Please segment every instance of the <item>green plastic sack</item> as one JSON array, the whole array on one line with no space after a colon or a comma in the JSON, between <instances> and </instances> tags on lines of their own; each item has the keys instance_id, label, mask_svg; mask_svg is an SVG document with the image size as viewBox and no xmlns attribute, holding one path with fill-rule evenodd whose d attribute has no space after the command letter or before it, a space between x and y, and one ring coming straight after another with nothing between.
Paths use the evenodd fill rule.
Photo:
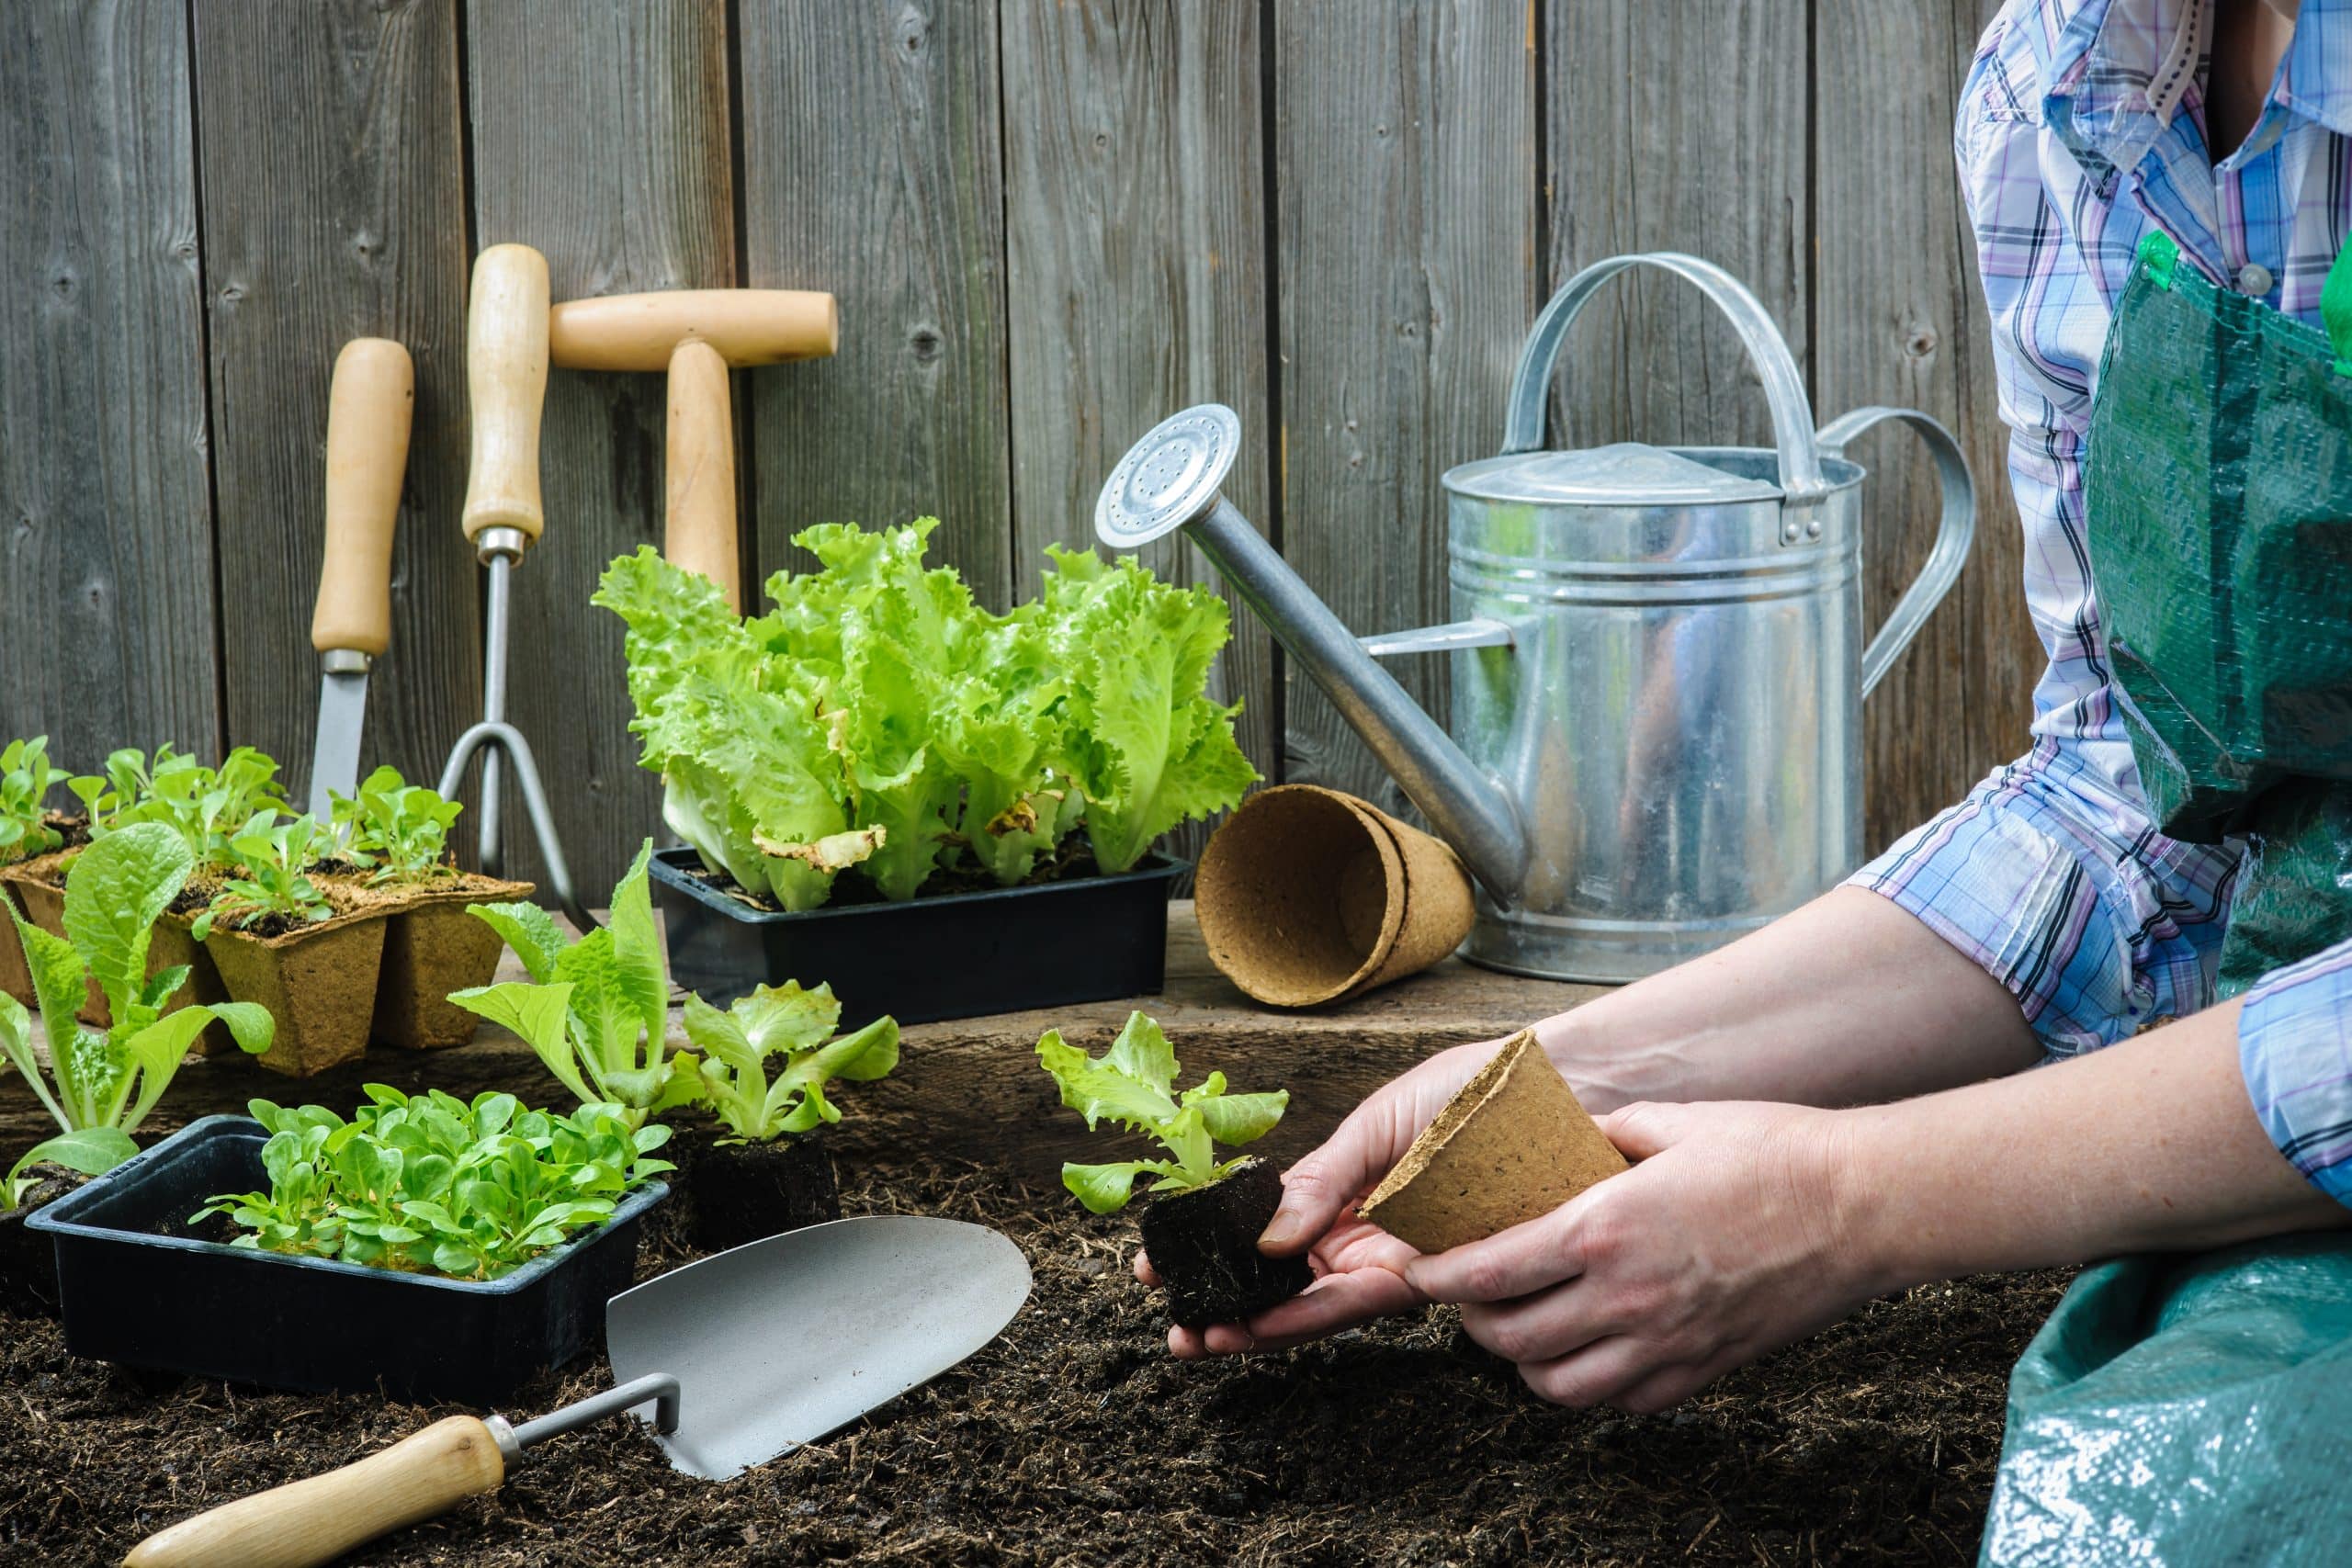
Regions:
<instances>
[{"instance_id":1,"label":"green plastic sack","mask_svg":"<svg viewBox=\"0 0 2352 1568\"><path fill-rule=\"evenodd\" d=\"M1979 1560L1987 1568L2076 1568L2127 1562L2147 1568L2352 1563L2352 1237L2329 1235L2255 1243L2192 1257L2138 1258L2096 1266L2079 1277L2011 1374L2006 1440Z\"/></svg>"},{"instance_id":2,"label":"green plastic sack","mask_svg":"<svg viewBox=\"0 0 2352 1568\"><path fill-rule=\"evenodd\" d=\"M2327 333L2204 280L2161 232L2146 241L2106 344L2086 451L2086 496L2093 568L2122 715L2155 820L2168 836L2204 843L2243 834L2255 852L2244 867L2221 962L2221 996L2235 995L2272 968L2352 938L2352 900L2339 882L2352 874L2352 381Z\"/></svg>"}]
</instances>

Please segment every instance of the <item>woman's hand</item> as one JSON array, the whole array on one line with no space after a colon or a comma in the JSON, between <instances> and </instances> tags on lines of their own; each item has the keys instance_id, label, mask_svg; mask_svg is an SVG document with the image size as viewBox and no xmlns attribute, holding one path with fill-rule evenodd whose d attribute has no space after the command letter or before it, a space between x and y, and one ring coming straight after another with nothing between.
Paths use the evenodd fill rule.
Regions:
<instances>
[{"instance_id":1,"label":"woman's hand","mask_svg":"<svg viewBox=\"0 0 2352 1568\"><path fill-rule=\"evenodd\" d=\"M1370 1318L1418 1307L1428 1301L1404 1279L1405 1265L1418 1256L1411 1247L1354 1216L1354 1205L1372 1190L1452 1096L1491 1058L1498 1043L1487 1040L1442 1051L1385 1084L1360 1104L1324 1144L1284 1172L1284 1195L1260 1244L1272 1257L1306 1252L1317 1277L1307 1292L1240 1325L1215 1325L1204 1330L1170 1327L1169 1348L1180 1358L1284 1348L1323 1337ZM1135 1272L1148 1285L1159 1282L1141 1251L1135 1258Z\"/></svg>"},{"instance_id":2,"label":"woman's hand","mask_svg":"<svg viewBox=\"0 0 2352 1568\"><path fill-rule=\"evenodd\" d=\"M1402 1267L1406 1288L1420 1298L1462 1303L1464 1328L1477 1343L1517 1364L1524 1381L1544 1399L1570 1405L1608 1404L1644 1414L1671 1405L1719 1375L1829 1324L1892 1283L1852 1223L1841 1112L1758 1102L1627 1105L1603 1120L1604 1131L1637 1165L1542 1218L1436 1256L1415 1256Z\"/></svg>"}]
</instances>

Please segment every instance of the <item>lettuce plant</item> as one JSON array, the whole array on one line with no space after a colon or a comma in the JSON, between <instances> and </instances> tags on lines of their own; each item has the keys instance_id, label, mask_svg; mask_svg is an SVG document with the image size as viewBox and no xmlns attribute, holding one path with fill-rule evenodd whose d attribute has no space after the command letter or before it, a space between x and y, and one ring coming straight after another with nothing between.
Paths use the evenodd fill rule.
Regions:
<instances>
[{"instance_id":1,"label":"lettuce plant","mask_svg":"<svg viewBox=\"0 0 2352 1568\"><path fill-rule=\"evenodd\" d=\"M1041 1063L1057 1082L1063 1105L1080 1110L1091 1131L1103 1119L1152 1137L1170 1157L1097 1165L1064 1164L1063 1182L1086 1208L1096 1213L1113 1213L1128 1203L1137 1177L1155 1176L1152 1190L1179 1190L1206 1185L1226 1176L1238 1161L1217 1161L1214 1145L1245 1145L1274 1129L1287 1107L1287 1090L1229 1095L1221 1071L1177 1096L1172 1088L1181 1069L1172 1047L1156 1021L1136 1010L1102 1059L1065 1043L1058 1031L1047 1031L1035 1046Z\"/></svg>"},{"instance_id":2,"label":"lettuce plant","mask_svg":"<svg viewBox=\"0 0 2352 1568\"><path fill-rule=\"evenodd\" d=\"M333 795L332 838L342 858L369 874L366 880L371 885L414 883L456 874L447 854L447 835L463 808L425 785L409 785L396 768L383 764L360 784L356 796Z\"/></svg>"},{"instance_id":3,"label":"lettuce plant","mask_svg":"<svg viewBox=\"0 0 2352 1568\"><path fill-rule=\"evenodd\" d=\"M3 1195L12 1207L24 1190L24 1171L49 1160L93 1176L111 1168L137 1152L130 1137L165 1090L200 1032L217 1019L250 1054L268 1050L275 1031L270 1013L255 1004L230 1002L162 1010L189 978L184 964L147 976L152 926L191 874L194 859L183 840L166 825L130 824L95 841L77 856L66 880L62 938L34 925L10 908L35 986L49 1045L48 1078L32 1051L29 1015L14 999L0 994L0 1048L57 1123L62 1134L32 1148L10 1170ZM107 1000L112 1023L104 1031L78 1022L75 1015L93 980Z\"/></svg>"},{"instance_id":4,"label":"lettuce plant","mask_svg":"<svg viewBox=\"0 0 2352 1568\"><path fill-rule=\"evenodd\" d=\"M53 784L62 780L63 774L51 766L46 749L46 737L11 740L0 753L0 865L45 853L61 846L63 839L46 822L46 799Z\"/></svg>"},{"instance_id":5,"label":"lettuce plant","mask_svg":"<svg viewBox=\"0 0 2352 1568\"><path fill-rule=\"evenodd\" d=\"M842 1007L825 984L809 990L789 981L782 987L762 985L723 1011L690 996L684 1010L684 1029L703 1057L682 1055L677 1061L699 1073L702 1098L732 1136L720 1142L765 1142L840 1121L841 1112L824 1094L831 1080L871 1081L885 1077L898 1065L899 1028L888 1016L848 1035L834 1038Z\"/></svg>"},{"instance_id":6,"label":"lettuce plant","mask_svg":"<svg viewBox=\"0 0 2352 1568\"><path fill-rule=\"evenodd\" d=\"M711 867L793 910L822 905L838 873L854 870L891 900L913 897L938 869L967 857L1001 885L1014 885L1081 826L1102 871L1128 870L1170 827L1233 805L1255 774L1232 736L1236 712L1205 697L1211 664L1230 634L1227 608L1211 592L1163 583L1128 557L1108 566L1090 552L1053 551L1043 597L1000 616L980 608L954 570L922 564L934 518L880 532L827 524L795 536L820 570L771 577L769 614L739 620L713 583L665 563L649 547L612 563L594 601L623 616L642 765L663 775L665 820Z\"/></svg>"},{"instance_id":7,"label":"lettuce plant","mask_svg":"<svg viewBox=\"0 0 2352 1568\"><path fill-rule=\"evenodd\" d=\"M298 924L327 919L333 910L306 871L321 860L329 848L328 835L315 818L306 815L279 821L275 808L264 807L227 840L227 853L234 857L236 870L191 925L191 934L201 942L220 923L239 930L274 913Z\"/></svg>"},{"instance_id":8,"label":"lettuce plant","mask_svg":"<svg viewBox=\"0 0 2352 1568\"><path fill-rule=\"evenodd\" d=\"M232 1245L289 1255L330 1258L372 1267L473 1280L494 1280L614 1213L620 1196L673 1167L652 1156L671 1136L667 1127L634 1125L617 1105L590 1103L568 1116L525 1109L512 1094L485 1092L468 1103L437 1090L413 1097L383 1085L368 1085L368 1101L347 1121L322 1106L285 1108L256 1099L248 1109L271 1134L261 1155L269 1190L214 1197L189 1223L222 1213L245 1230Z\"/></svg>"},{"instance_id":9,"label":"lettuce plant","mask_svg":"<svg viewBox=\"0 0 2352 1568\"><path fill-rule=\"evenodd\" d=\"M216 769L166 745L159 748L152 760L135 749L121 749L109 755L102 776L72 779L68 785L86 808L94 839L133 823L158 822L173 828L188 846L198 869L228 869L239 862L231 839L252 829L254 818L266 812L273 822L286 805L276 761L250 746L234 749Z\"/></svg>"},{"instance_id":10,"label":"lettuce plant","mask_svg":"<svg viewBox=\"0 0 2352 1568\"><path fill-rule=\"evenodd\" d=\"M582 1102L612 1105L632 1128L641 1126L653 1112L695 1100L702 1082L690 1059L669 1054L665 1041L670 989L663 951L651 909L647 874L652 842L647 840L613 895L607 925L575 940L545 910L528 902L468 906L469 912L491 924L515 952L531 977L528 982L505 982L450 993L448 1000L512 1031L530 1044L551 1073Z\"/></svg>"}]
</instances>

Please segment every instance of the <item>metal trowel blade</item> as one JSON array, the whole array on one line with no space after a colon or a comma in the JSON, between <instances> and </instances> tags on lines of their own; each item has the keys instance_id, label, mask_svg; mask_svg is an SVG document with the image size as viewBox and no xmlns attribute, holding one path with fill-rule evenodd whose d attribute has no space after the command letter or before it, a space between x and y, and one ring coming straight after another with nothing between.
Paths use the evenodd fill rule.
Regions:
<instances>
[{"instance_id":1,"label":"metal trowel blade","mask_svg":"<svg viewBox=\"0 0 2352 1568\"><path fill-rule=\"evenodd\" d=\"M692 1263L610 1299L606 1322L609 1359L617 1383L657 1372L676 1377L681 1384L678 1428L658 1438L677 1470L721 1481L820 1438L959 1363L992 1340L1018 1312L1032 1289L1028 1262L1010 1238L979 1225L922 1216L888 1215L854 1218L788 1232Z\"/></svg>"}]
</instances>

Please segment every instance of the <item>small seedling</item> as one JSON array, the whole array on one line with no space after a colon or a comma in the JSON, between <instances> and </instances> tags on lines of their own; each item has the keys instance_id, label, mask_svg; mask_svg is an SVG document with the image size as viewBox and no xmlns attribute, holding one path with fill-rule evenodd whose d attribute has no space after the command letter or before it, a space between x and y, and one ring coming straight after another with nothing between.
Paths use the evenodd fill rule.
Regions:
<instances>
[{"instance_id":1,"label":"small seedling","mask_svg":"<svg viewBox=\"0 0 2352 1568\"><path fill-rule=\"evenodd\" d=\"M228 841L239 872L224 882L219 893L191 924L191 934L200 942L219 924L241 930L271 914L279 915L299 925L327 919L333 910L307 870L322 859L327 846L327 835L316 819L306 815L279 821L273 807L257 810Z\"/></svg>"},{"instance_id":2,"label":"small seedling","mask_svg":"<svg viewBox=\"0 0 2352 1568\"><path fill-rule=\"evenodd\" d=\"M172 828L186 841L198 869L226 870L239 863L232 839L250 829L254 817L267 812L273 821L285 805L284 786L277 779L278 763L252 747L236 748L214 769L166 745L158 749L152 761L137 749L120 749L108 757L103 776L68 780L68 786L87 809L93 839L140 822L158 822Z\"/></svg>"},{"instance_id":3,"label":"small seedling","mask_svg":"<svg viewBox=\"0 0 2352 1568\"><path fill-rule=\"evenodd\" d=\"M633 1125L618 1105L590 1103L570 1116L524 1109L513 1095L488 1091L468 1103L437 1090L413 1097L383 1085L368 1085L368 1100L348 1122L322 1106L283 1108L258 1099L248 1109L271 1134L261 1154L269 1190L217 1196L188 1223L223 1213L245 1231L232 1245L289 1255L328 1258L378 1268L471 1280L495 1280L581 1231L611 1218L620 1196L673 1168L652 1156L671 1136L667 1127Z\"/></svg>"},{"instance_id":4,"label":"small seedling","mask_svg":"<svg viewBox=\"0 0 2352 1568\"><path fill-rule=\"evenodd\" d=\"M46 750L46 737L11 740L0 753L0 865L45 853L61 846L63 839L46 822L46 798L53 784L64 776L51 765Z\"/></svg>"},{"instance_id":5,"label":"small seedling","mask_svg":"<svg viewBox=\"0 0 2352 1568\"><path fill-rule=\"evenodd\" d=\"M457 874L447 854L447 833L463 809L459 803L448 801L429 787L407 784L396 768L380 765L361 783L357 796L333 795L333 838L343 859L368 873L368 884L413 883Z\"/></svg>"},{"instance_id":6,"label":"small seedling","mask_svg":"<svg viewBox=\"0 0 2352 1568\"><path fill-rule=\"evenodd\" d=\"M1231 1172L1240 1161L1217 1162L1213 1145L1241 1146L1267 1134L1279 1122L1288 1103L1287 1090L1228 1095L1224 1074L1213 1071L1202 1083L1174 1097L1172 1086L1182 1068L1157 1021L1134 1011L1104 1056L1097 1060L1065 1043L1058 1031L1047 1031L1035 1046L1038 1056L1059 1088L1062 1104L1081 1111L1091 1130L1105 1119L1158 1141L1172 1157L1098 1165L1065 1164L1063 1182L1091 1213L1107 1215L1126 1206L1138 1176L1155 1176L1154 1193L1207 1186Z\"/></svg>"},{"instance_id":7,"label":"small seedling","mask_svg":"<svg viewBox=\"0 0 2352 1568\"><path fill-rule=\"evenodd\" d=\"M899 1028L893 1018L884 1017L844 1037L833 1038L842 1007L826 984L809 991L790 981L781 987L761 985L723 1012L691 996L684 1008L684 1030L704 1056L681 1055L678 1062L699 1073L703 1100L732 1135L721 1143L764 1143L840 1121L841 1113L823 1092L833 1078L869 1082L886 1077L899 1062ZM781 1063L773 1080L767 1073L772 1057Z\"/></svg>"},{"instance_id":8,"label":"small seedling","mask_svg":"<svg viewBox=\"0 0 2352 1568\"><path fill-rule=\"evenodd\" d=\"M88 1175L99 1175L137 1153L130 1136L167 1088L199 1032L216 1020L225 1025L241 1048L254 1055L268 1050L275 1030L270 1014L258 1005L231 1002L162 1010L189 977L184 964L147 976L147 957L153 923L186 882L194 865L185 842L164 824L138 824L107 835L81 852L66 879L62 938L40 929L9 908L28 960L50 1049L47 1079L31 1048L30 1017L15 999L0 994L0 1048L61 1129L61 1134L26 1152L0 1187L1 1206L13 1207L29 1184L23 1174L34 1165L52 1161ZM76 1013L93 979L107 1001L112 1024L104 1031L77 1022Z\"/></svg>"},{"instance_id":9,"label":"small seedling","mask_svg":"<svg viewBox=\"0 0 2352 1568\"><path fill-rule=\"evenodd\" d=\"M652 917L648 878L651 842L648 839L613 896L608 924L575 941L544 909L528 902L468 906L469 912L494 927L519 956L531 978L451 992L448 1000L512 1031L528 1043L554 1076L582 1101L616 1103L635 1127L657 1111L692 1102L701 1094L701 1076L665 1049L670 986L662 942Z\"/></svg>"}]
</instances>

